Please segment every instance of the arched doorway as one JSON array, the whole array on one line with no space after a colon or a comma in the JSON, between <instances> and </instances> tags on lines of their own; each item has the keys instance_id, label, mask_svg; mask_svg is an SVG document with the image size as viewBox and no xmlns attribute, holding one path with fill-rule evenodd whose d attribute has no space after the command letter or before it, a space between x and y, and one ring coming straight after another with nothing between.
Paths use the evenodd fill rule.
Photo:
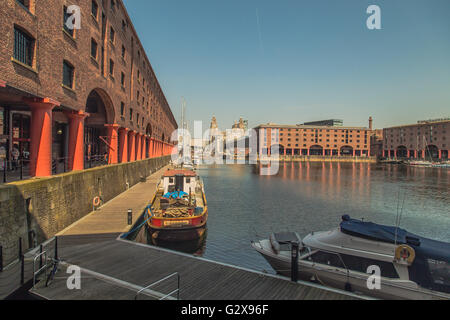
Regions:
<instances>
[{"instance_id":1,"label":"arched doorway","mask_svg":"<svg viewBox=\"0 0 450 320\"><path fill-rule=\"evenodd\" d=\"M343 156L353 156L353 148L350 146L344 146L340 148L340 155Z\"/></svg>"},{"instance_id":2,"label":"arched doorway","mask_svg":"<svg viewBox=\"0 0 450 320\"><path fill-rule=\"evenodd\" d=\"M314 145L310 147L310 150L309 154L312 155L321 155L319 156L323 155L323 147L319 145Z\"/></svg>"},{"instance_id":3,"label":"arched doorway","mask_svg":"<svg viewBox=\"0 0 450 320\"><path fill-rule=\"evenodd\" d=\"M104 124L114 124L114 108L111 100L106 92L101 89L95 89L90 92L87 99L85 112L89 114L85 121L85 133L84 137L85 147L85 167L88 168L95 166L107 164L107 156L110 143L107 137L107 129Z\"/></svg>"},{"instance_id":4,"label":"arched doorway","mask_svg":"<svg viewBox=\"0 0 450 320\"><path fill-rule=\"evenodd\" d=\"M435 145L427 145L427 146L425 150L425 157L427 160L432 159L438 159L439 157L439 150L437 146Z\"/></svg>"},{"instance_id":5,"label":"arched doorway","mask_svg":"<svg viewBox=\"0 0 450 320\"><path fill-rule=\"evenodd\" d=\"M406 147L404 146L398 146L397 149L397 157L400 158L406 158L408 154L408 151Z\"/></svg>"}]
</instances>

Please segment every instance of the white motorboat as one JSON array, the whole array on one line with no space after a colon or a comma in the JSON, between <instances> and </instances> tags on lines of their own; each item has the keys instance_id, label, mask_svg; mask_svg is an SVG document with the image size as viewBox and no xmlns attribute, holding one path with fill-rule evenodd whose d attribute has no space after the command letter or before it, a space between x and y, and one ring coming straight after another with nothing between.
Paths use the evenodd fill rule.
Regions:
<instances>
[{"instance_id":1,"label":"white motorboat","mask_svg":"<svg viewBox=\"0 0 450 320\"><path fill-rule=\"evenodd\" d=\"M252 242L252 246L268 261L276 272L282 275L291 276L291 250L293 241L299 243L298 268L298 278L305 280L311 280L332 287L383 299L450 299L450 244L421 237L408 232L401 228L386 226L354 219L344 214L339 227L327 232L314 232L301 239L297 233L284 233L272 234L269 239ZM380 275L375 281L372 272L378 267ZM379 286L368 285L374 283L378 280Z\"/></svg>"}]
</instances>

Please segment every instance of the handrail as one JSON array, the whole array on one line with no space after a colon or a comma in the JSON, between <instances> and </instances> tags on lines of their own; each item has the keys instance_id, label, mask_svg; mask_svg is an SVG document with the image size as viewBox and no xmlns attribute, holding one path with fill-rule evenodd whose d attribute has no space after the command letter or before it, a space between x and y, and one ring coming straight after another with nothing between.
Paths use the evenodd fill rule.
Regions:
<instances>
[{"instance_id":1,"label":"handrail","mask_svg":"<svg viewBox=\"0 0 450 320\"><path fill-rule=\"evenodd\" d=\"M47 268L47 251L43 251L42 253L36 254L33 260L33 288L35 287L36 281L36 276L43 270ZM44 258L45 264L43 264L36 272L36 262L39 257L44 256Z\"/></svg>"},{"instance_id":2,"label":"handrail","mask_svg":"<svg viewBox=\"0 0 450 320\"><path fill-rule=\"evenodd\" d=\"M172 294L177 293L177 300L179 300L180 284L180 276L178 272L175 272L171 274L145 287L144 287L137 292L135 296L135 300L137 300L138 295L142 292L150 288L151 287L156 285L175 276L177 276L177 289L176 289L168 294L167 294L158 300L163 300L167 298L172 295Z\"/></svg>"}]
</instances>

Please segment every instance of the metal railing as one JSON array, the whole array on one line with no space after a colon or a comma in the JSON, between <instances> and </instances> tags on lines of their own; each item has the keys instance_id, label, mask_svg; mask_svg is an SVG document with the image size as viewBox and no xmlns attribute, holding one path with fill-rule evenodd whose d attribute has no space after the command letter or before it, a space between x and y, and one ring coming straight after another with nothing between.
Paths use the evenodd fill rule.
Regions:
<instances>
[{"instance_id":1,"label":"metal railing","mask_svg":"<svg viewBox=\"0 0 450 320\"><path fill-rule=\"evenodd\" d=\"M164 300L170 297L176 293L176 300L179 300L180 286L180 276L178 272L175 272L145 287L141 289L137 292L135 296L135 300L137 300L139 295L140 294L148 289L174 277L178 278L177 279L177 289L174 290L160 298L157 300Z\"/></svg>"},{"instance_id":2,"label":"metal railing","mask_svg":"<svg viewBox=\"0 0 450 320\"><path fill-rule=\"evenodd\" d=\"M29 163L31 162L27 159L21 159L14 161L2 159L0 161L1 179L2 183L6 183L11 182L28 179L30 178L30 168Z\"/></svg>"},{"instance_id":3,"label":"metal railing","mask_svg":"<svg viewBox=\"0 0 450 320\"><path fill-rule=\"evenodd\" d=\"M69 158L67 157L59 157L61 158L56 158L52 159L52 173L55 174L65 173L65 172L69 171L68 165L69 166L68 161L69 163Z\"/></svg>"},{"instance_id":4,"label":"metal railing","mask_svg":"<svg viewBox=\"0 0 450 320\"><path fill-rule=\"evenodd\" d=\"M90 155L85 157L85 166L83 166L87 169L105 165L109 164L108 163L108 156L106 155Z\"/></svg>"},{"instance_id":5,"label":"metal railing","mask_svg":"<svg viewBox=\"0 0 450 320\"><path fill-rule=\"evenodd\" d=\"M46 272L47 268L47 260L48 262L47 255L47 251L43 251L38 254L35 255L33 259L33 289L35 286L37 277L38 277L43 270ZM39 268L40 269L36 270L36 264L38 257L39 259ZM44 258L45 264L43 264L42 259L43 256Z\"/></svg>"}]
</instances>

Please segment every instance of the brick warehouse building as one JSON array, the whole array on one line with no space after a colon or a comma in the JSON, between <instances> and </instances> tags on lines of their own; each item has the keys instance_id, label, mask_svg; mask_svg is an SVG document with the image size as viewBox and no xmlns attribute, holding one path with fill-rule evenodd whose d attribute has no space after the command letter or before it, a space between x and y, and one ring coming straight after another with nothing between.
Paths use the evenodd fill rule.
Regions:
<instances>
[{"instance_id":1,"label":"brick warehouse building","mask_svg":"<svg viewBox=\"0 0 450 320\"><path fill-rule=\"evenodd\" d=\"M177 128L177 124L140 41L121 0L1 0L0 5L0 26L2 33L0 40L0 161L5 167L17 152L22 160L29 160L30 176L47 176L55 172L54 168L62 163L70 170L82 170L91 159L100 158L111 164L170 154L173 145L170 139L172 132ZM69 29L64 22L71 18L66 8L76 4L81 10L81 29Z\"/></svg>"},{"instance_id":2,"label":"brick warehouse building","mask_svg":"<svg viewBox=\"0 0 450 320\"><path fill-rule=\"evenodd\" d=\"M323 156L370 156L370 144L371 128L361 127L328 126L314 125L278 125L269 123L255 128L258 138L258 151L259 155L266 154L270 155L273 148L278 148L280 155L308 156L312 155Z\"/></svg>"},{"instance_id":3,"label":"brick warehouse building","mask_svg":"<svg viewBox=\"0 0 450 320\"><path fill-rule=\"evenodd\" d=\"M383 156L390 158L410 158L432 160L440 159L445 160L449 159L450 141L450 119L439 119L435 120L420 121L416 124L397 126L383 129Z\"/></svg>"}]
</instances>

